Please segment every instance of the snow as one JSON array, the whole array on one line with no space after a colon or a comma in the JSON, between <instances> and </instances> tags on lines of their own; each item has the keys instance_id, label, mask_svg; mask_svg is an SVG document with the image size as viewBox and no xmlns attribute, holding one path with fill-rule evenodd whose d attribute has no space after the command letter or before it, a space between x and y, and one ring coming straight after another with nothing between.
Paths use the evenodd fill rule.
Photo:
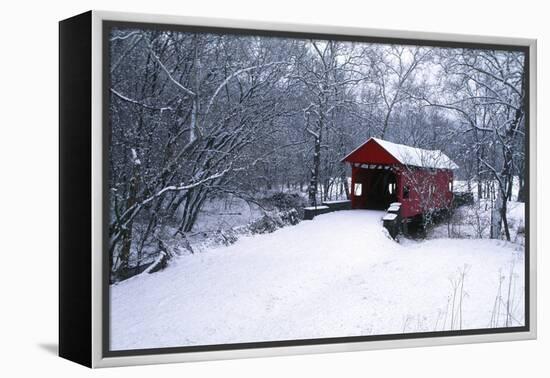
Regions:
<instances>
[{"instance_id":1,"label":"snow","mask_svg":"<svg viewBox=\"0 0 550 378\"><path fill-rule=\"evenodd\" d=\"M227 196L223 198L216 198L208 200L200 211L195 228L202 231L225 230L244 225L254 221L262 217L264 213L256 204L248 203L244 200L231 196ZM180 212L177 216L181 216Z\"/></svg>"},{"instance_id":2,"label":"snow","mask_svg":"<svg viewBox=\"0 0 550 378\"><path fill-rule=\"evenodd\" d=\"M443 238L448 237L449 231L454 238L489 238L490 234L491 214L491 201L486 199L482 199L473 204L466 206L462 206L456 209L450 226L445 221L431 230L428 236L431 238ZM520 246L525 244L525 204L520 202L512 201L507 202L507 218L512 241Z\"/></svg>"},{"instance_id":3,"label":"snow","mask_svg":"<svg viewBox=\"0 0 550 378\"><path fill-rule=\"evenodd\" d=\"M195 231L185 235L186 242L181 240L181 235L175 236L177 229L177 224L172 227L167 227L163 236L168 245L168 249L177 253L188 253L189 246L184 244L189 242L193 249L198 251L209 248L213 244L219 244L218 240L215 236L225 232L233 232L261 218L266 213L257 205L252 203L248 203L244 200L229 195L222 198L213 198L206 202L199 213L195 226ZM142 258L141 265L152 263L154 265L158 255L158 245L155 239L150 242L146 243L142 252ZM137 263L137 253L134 249L130 256L130 265L134 267ZM134 232L139 233L144 232L147 225L136 223ZM182 209L180 208L177 215L180 219L182 216ZM133 247L137 244L133 242Z\"/></svg>"},{"instance_id":4,"label":"snow","mask_svg":"<svg viewBox=\"0 0 550 378\"><path fill-rule=\"evenodd\" d=\"M144 273L148 273L150 272L158 266L166 256L167 255L166 252L162 251L158 254L158 256L150 266L144 270Z\"/></svg>"},{"instance_id":5,"label":"snow","mask_svg":"<svg viewBox=\"0 0 550 378\"><path fill-rule=\"evenodd\" d=\"M469 192L473 193L475 199L478 199L478 183L474 180L466 181L468 180L456 180L455 178L453 185L453 192ZM513 176L512 193L512 200L517 201L517 196L519 189L519 180L518 176ZM495 188L498 188L498 182L494 180L493 184ZM485 179L484 184L487 184L487 181Z\"/></svg>"},{"instance_id":6,"label":"snow","mask_svg":"<svg viewBox=\"0 0 550 378\"><path fill-rule=\"evenodd\" d=\"M324 205L319 205L321 206L316 206L304 207L304 210L324 210L329 209L329 207Z\"/></svg>"},{"instance_id":7,"label":"snow","mask_svg":"<svg viewBox=\"0 0 550 378\"><path fill-rule=\"evenodd\" d=\"M395 143L373 137L371 137L364 143L359 146L343 158L342 161L345 161L346 159L372 140L376 142L403 165L428 168L445 169L455 169L460 168L449 157L439 150L428 150ZM374 168L378 166L375 164L363 164L362 166L366 168ZM379 168L385 167L382 165L378 165Z\"/></svg>"},{"instance_id":8,"label":"snow","mask_svg":"<svg viewBox=\"0 0 550 378\"><path fill-rule=\"evenodd\" d=\"M139 158L138 157L136 150L133 147L131 150L132 158L134 162L135 165L141 165L141 162Z\"/></svg>"},{"instance_id":9,"label":"snow","mask_svg":"<svg viewBox=\"0 0 550 378\"><path fill-rule=\"evenodd\" d=\"M387 221L392 221L396 219L397 218L397 214L390 213L383 216L382 220Z\"/></svg>"},{"instance_id":10,"label":"snow","mask_svg":"<svg viewBox=\"0 0 550 378\"><path fill-rule=\"evenodd\" d=\"M347 200L339 200L327 201L323 201L324 204L341 204L348 203L351 201L346 199Z\"/></svg>"},{"instance_id":11,"label":"snow","mask_svg":"<svg viewBox=\"0 0 550 378\"><path fill-rule=\"evenodd\" d=\"M390 205L390 206L387 211L390 212L398 212L400 210L400 206L396 205L392 205L394 204Z\"/></svg>"},{"instance_id":12,"label":"snow","mask_svg":"<svg viewBox=\"0 0 550 378\"><path fill-rule=\"evenodd\" d=\"M371 138L379 144L402 164L412 166L443 169L457 169L458 167L449 157L439 150L427 150L390 142L376 138Z\"/></svg>"},{"instance_id":13,"label":"snow","mask_svg":"<svg viewBox=\"0 0 550 378\"><path fill-rule=\"evenodd\" d=\"M511 304L514 326L523 322L523 249L514 244L498 240L481 239L438 239L419 242L404 239L399 244L390 239L382 226L383 211L351 210L321 215L295 226L280 229L272 233L241 238L232 246L212 248L205 252L177 257L164 271L152 274L142 274L111 286L111 348L115 350L334 337L426 331L461 328L450 308L454 281L465 271L461 329L485 328L504 325L503 305L495 312L495 303L501 277L505 277L502 284L503 295L506 300L507 277L513 277ZM451 312L455 320L451 326Z\"/></svg>"}]
</instances>

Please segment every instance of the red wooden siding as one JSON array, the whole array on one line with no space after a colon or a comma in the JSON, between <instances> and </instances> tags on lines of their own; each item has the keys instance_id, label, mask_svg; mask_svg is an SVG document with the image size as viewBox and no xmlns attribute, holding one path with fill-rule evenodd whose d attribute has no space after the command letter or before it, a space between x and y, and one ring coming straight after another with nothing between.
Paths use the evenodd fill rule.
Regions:
<instances>
[{"instance_id":1,"label":"red wooden siding","mask_svg":"<svg viewBox=\"0 0 550 378\"><path fill-rule=\"evenodd\" d=\"M450 207L453 197L452 190L449 186L449 182L453 181L453 172L450 170L430 170L421 168L405 167L400 170L398 183L398 194L399 200L402 204L401 209L401 216L407 218L422 214L428 209L442 209ZM409 187L409 198L404 198L403 191L405 187Z\"/></svg>"},{"instance_id":2,"label":"red wooden siding","mask_svg":"<svg viewBox=\"0 0 550 378\"><path fill-rule=\"evenodd\" d=\"M364 163L375 164L390 165L397 164L400 162L390 154L377 143L373 140L369 140L368 142L357 149L344 158L344 161L351 163Z\"/></svg>"}]
</instances>

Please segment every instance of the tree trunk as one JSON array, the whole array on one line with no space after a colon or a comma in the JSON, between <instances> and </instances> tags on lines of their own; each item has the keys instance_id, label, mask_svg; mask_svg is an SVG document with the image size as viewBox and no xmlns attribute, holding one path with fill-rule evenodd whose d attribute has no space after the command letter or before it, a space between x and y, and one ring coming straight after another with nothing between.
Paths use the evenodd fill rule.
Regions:
<instances>
[{"instance_id":1,"label":"tree trunk","mask_svg":"<svg viewBox=\"0 0 550 378\"><path fill-rule=\"evenodd\" d=\"M123 272L129 268L129 262L131 251L133 228L133 219L126 226L126 228L123 232L122 245L118 255L119 265L117 268L117 272ZM137 165L135 165L134 168L133 176L129 183L129 187L128 196L126 204L127 209L132 207L136 202L137 195L138 189L138 174Z\"/></svg>"},{"instance_id":2,"label":"tree trunk","mask_svg":"<svg viewBox=\"0 0 550 378\"><path fill-rule=\"evenodd\" d=\"M203 201L201 199L204 195L203 191L199 188L194 188L189 190L186 194L186 199L181 221L178 229L178 233L182 233L190 232L192 229L196 220L197 215L199 211Z\"/></svg>"},{"instance_id":3,"label":"tree trunk","mask_svg":"<svg viewBox=\"0 0 550 378\"><path fill-rule=\"evenodd\" d=\"M497 189L498 195L501 199L499 203L500 207L500 213L501 219L504 229L506 240L510 241L510 233L507 218L507 203L512 192L513 172L513 154L510 148L504 148L504 156L503 169L501 174L502 178L498 190ZM519 117L518 120L519 123Z\"/></svg>"},{"instance_id":4,"label":"tree trunk","mask_svg":"<svg viewBox=\"0 0 550 378\"><path fill-rule=\"evenodd\" d=\"M348 182L347 177L345 171L345 169L342 169L341 174L341 182L344 190L345 196L346 194L346 199L350 200L350 191Z\"/></svg>"},{"instance_id":5,"label":"tree trunk","mask_svg":"<svg viewBox=\"0 0 550 378\"><path fill-rule=\"evenodd\" d=\"M506 197L508 202L512 200L513 178L513 175L509 175L508 180Z\"/></svg>"},{"instance_id":6,"label":"tree trunk","mask_svg":"<svg viewBox=\"0 0 550 378\"><path fill-rule=\"evenodd\" d=\"M524 171L526 165L522 164L518 176L519 185L517 197L517 201L520 202L525 202L526 197L525 188L525 175Z\"/></svg>"},{"instance_id":7,"label":"tree trunk","mask_svg":"<svg viewBox=\"0 0 550 378\"><path fill-rule=\"evenodd\" d=\"M501 204L500 212L500 216L502 220L502 223L504 227L505 236L507 241L510 241L511 239L508 222L507 219L507 202L505 199Z\"/></svg>"},{"instance_id":8,"label":"tree trunk","mask_svg":"<svg viewBox=\"0 0 550 378\"><path fill-rule=\"evenodd\" d=\"M315 141L313 161L313 167L311 171L311 177L308 190L309 204L312 206L316 206L317 204L316 198L318 186L320 166L321 141L320 135L315 137Z\"/></svg>"},{"instance_id":9,"label":"tree trunk","mask_svg":"<svg viewBox=\"0 0 550 378\"><path fill-rule=\"evenodd\" d=\"M501 206L500 206L498 198L500 198L500 194L499 196L495 202L494 201L493 206L491 209L491 217L490 238L492 239L496 239L500 238L501 228L501 217L500 210Z\"/></svg>"},{"instance_id":10,"label":"tree trunk","mask_svg":"<svg viewBox=\"0 0 550 378\"><path fill-rule=\"evenodd\" d=\"M525 185L524 178L522 177L520 177L519 182L519 187L517 197L517 201L520 202L525 202L526 195L525 192Z\"/></svg>"}]
</instances>

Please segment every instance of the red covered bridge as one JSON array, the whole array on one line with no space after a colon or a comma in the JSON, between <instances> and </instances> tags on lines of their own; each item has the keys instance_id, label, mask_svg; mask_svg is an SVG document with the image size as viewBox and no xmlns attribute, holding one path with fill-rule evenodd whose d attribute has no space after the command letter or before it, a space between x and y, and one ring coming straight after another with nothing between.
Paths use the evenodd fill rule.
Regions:
<instances>
[{"instance_id":1,"label":"red covered bridge","mask_svg":"<svg viewBox=\"0 0 550 378\"><path fill-rule=\"evenodd\" d=\"M351 164L352 172L352 184L351 203L353 209L387 209L392 202L401 202L401 207L400 213L402 218L410 218L430 212L450 208L453 197L453 170L459 167L441 151L420 149L375 138L371 138L349 154L342 160Z\"/></svg>"}]
</instances>

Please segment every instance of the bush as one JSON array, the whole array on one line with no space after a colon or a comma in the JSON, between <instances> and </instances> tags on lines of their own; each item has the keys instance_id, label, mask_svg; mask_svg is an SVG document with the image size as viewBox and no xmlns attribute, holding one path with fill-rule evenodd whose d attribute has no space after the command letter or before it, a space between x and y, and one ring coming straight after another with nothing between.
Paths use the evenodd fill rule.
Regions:
<instances>
[{"instance_id":1,"label":"bush","mask_svg":"<svg viewBox=\"0 0 550 378\"><path fill-rule=\"evenodd\" d=\"M297 209L293 208L281 214L281 218L285 224L295 225L299 223L300 221L299 213L298 213Z\"/></svg>"},{"instance_id":2,"label":"bush","mask_svg":"<svg viewBox=\"0 0 550 378\"><path fill-rule=\"evenodd\" d=\"M235 243L238 239L238 235L236 231L232 229L228 229L230 230L218 230L214 236L213 238L216 244L222 244L228 246Z\"/></svg>"},{"instance_id":3,"label":"bush","mask_svg":"<svg viewBox=\"0 0 550 378\"><path fill-rule=\"evenodd\" d=\"M257 234L270 233L274 231L287 225L296 225L300 220L296 209L289 209L291 210L281 212L277 211L269 212L259 219L250 224L249 229L252 234Z\"/></svg>"},{"instance_id":4,"label":"bush","mask_svg":"<svg viewBox=\"0 0 550 378\"><path fill-rule=\"evenodd\" d=\"M297 210L306 206L306 200L297 193L276 193L271 196L263 199L263 202L276 208L282 210L286 210L295 209Z\"/></svg>"},{"instance_id":5,"label":"bush","mask_svg":"<svg viewBox=\"0 0 550 378\"><path fill-rule=\"evenodd\" d=\"M285 223L295 225L303 218L304 212L304 207L307 206L307 202L300 194L294 193L276 193L271 196L265 198L261 201L268 207L276 209L280 211L280 215L284 218L286 217Z\"/></svg>"}]
</instances>

